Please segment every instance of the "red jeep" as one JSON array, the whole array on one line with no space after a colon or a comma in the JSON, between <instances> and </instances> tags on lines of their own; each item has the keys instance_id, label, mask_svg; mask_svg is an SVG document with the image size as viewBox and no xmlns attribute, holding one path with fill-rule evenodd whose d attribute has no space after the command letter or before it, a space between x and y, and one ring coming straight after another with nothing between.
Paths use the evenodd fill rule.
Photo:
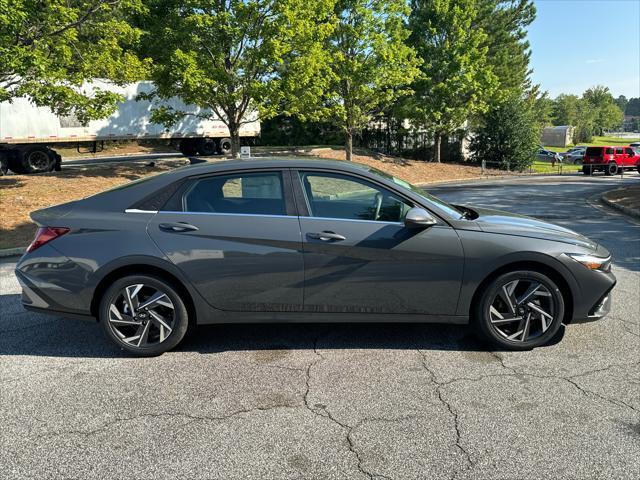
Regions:
<instances>
[{"instance_id":1,"label":"red jeep","mask_svg":"<svg viewBox=\"0 0 640 480\"><path fill-rule=\"evenodd\" d=\"M630 146L625 147L615 146L599 146L595 147L587 147L583 160L583 166L582 170L584 174L590 174L596 171L603 171L607 175L614 175L624 170L637 169L640 174L640 155Z\"/></svg>"}]
</instances>

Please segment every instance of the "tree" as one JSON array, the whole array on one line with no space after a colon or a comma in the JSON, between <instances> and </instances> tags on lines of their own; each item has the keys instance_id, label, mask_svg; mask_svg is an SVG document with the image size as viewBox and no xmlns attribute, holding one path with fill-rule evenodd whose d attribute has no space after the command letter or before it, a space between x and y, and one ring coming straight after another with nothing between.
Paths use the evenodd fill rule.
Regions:
<instances>
[{"instance_id":1,"label":"tree","mask_svg":"<svg viewBox=\"0 0 640 480\"><path fill-rule=\"evenodd\" d=\"M634 116L640 116L640 98L630 98L628 103L624 111L625 115Z\"/></svg>"},{"instance_id":2,"label":"tree","mask_svg":"<svg viewBox=\"0 0 640 480\"><path fill-rule=\"evenodd\" d=\"M144 74L148 65L148 61L138 59L133 50L140 37L140 31L128 24L128 16L142 8L141 0L82 1L78 0L56 1L0 0L0 101L10 101L18 97L26 96L36 105L49 107L58 115L74 114L82 123L107 116L115 110L117 102L122 99L119 95L99 89L84 94L81 87L84 82L96 78L109 79L116 83L121 84L140 79Z\"/></svg>"},{"instance_id":3,"label":"tree","mask_svg":"<svg viewBox=\"0 0 640 480\"><path fill-rule=\"evenodd\" d=\"M395 100L409 91L408 86L418 73L417 66L419 62L413 50L404 43L410 32L404 27L408 10L405 0L337 0L334 4L334 27L332 33L324 42L325 62L323 70L318 73L315 84L319 93L315 101L311 100L296 112L304 119L329 121L341 129L345 138L346 160L352 160L353 137L361 132L374 116L384 110Z\"/></svg>"},{"instance_id":4,"label":"tree","mask_svg":"<svg viewBox=\"0 0 640 480\"><path fill-rule=\"evenodd\" d=\"M139 25L145 30L143 54L151 56L155 64L151 74L157 88L147 97L165 99L176 96L201 108L197 116L208 119L219 119L228 127L232 142L232 156L239 156L241 126L252 120L251 111L257 110L261 118L269 118L287 107L281 106L286 97L283 86L295 84L304 85L309 83L322 50L318 43L330 30L330 0L309 2L298 0L148 0L148 13L139 18ZM165 105L154 109L152 119L157 122L170 125L184 118L188 113Z\"/></svg>"},{"instance_id":5,"label":"tree","mask_svg":"<svg viewBox=\"0 0 640 480\"><path fill-rule=\"evenodd\" d=\"M470 144L473 159L478 162L497 163L500 168L511 170L523 170L532 164L539 144L540 132L531 108L531 102L526 101L517 95L513 94L500 102L493 104L489 110L481 116L479 125L472 138Z\"/></svg>"},{"instance_id":6,"label":"tree","mask_svg":"<svg viewBox=\"0 0 640 480\"><path fill-rule=\"evenodd\" d=\"M608 88L603 86L595 86L585 91L582 98L594 113L594 128L598 134L602 134L604 131L619 127L623 119L623 113L616 103Z\"/></svg>"},{"instance_id":7,"label":"tree","mask_svg":"<svg viewBox=\"0 0 640 480\"><path fill-rule=\"evenodd\" d=\"M629 100L624 95L620 95L616 100L615 98L615 102L622 112L625 112L627 104L628 104Z\"/></svg>"},{"instance_id":8,"label":"tree","mask_svg":"<svg viewBox=\"0 0 640 480\"><path fill-rule=\"evenodd\" d=\"M530 45L527 39L527 28L536 18L536 9L532 0L477 0L478 13L474 28L480 28L486 33L487 59L498 80L498 88L494 91L498 97L506 97L513 94L522 94L532 87L530 79Z\"/></svg>"},{"instance_id":9,"label":"tree","mask_svg":"<svg viewBox=\"0 0 640 480\"><path fill-rule=\"evenodd\" d=\"M498 83L487 57L487 36L481 28L476 28L479 13L476 0L413 0L409 24L412 31L409 41L423 61L421 68L421 75L414 83L415 94L408 99L408 111L414 124L432 131L434 136L433 160L440 163L440 148L441 138L459 128L473 115L483 112L488 108L488 101L494 93Z\"/></svg>"},{"instance_id":10,"label":"tree","mask_svg":"<svg viewBox=\"0 0 640 480\"><path fill-rule=\"evenodd\" d=\"M578 126L578 112L580 100L578 96L569 94L560 94L555 100L553 106L552 120L553 124L557 126L563 125Z\"/></svg>"}]
</instances>

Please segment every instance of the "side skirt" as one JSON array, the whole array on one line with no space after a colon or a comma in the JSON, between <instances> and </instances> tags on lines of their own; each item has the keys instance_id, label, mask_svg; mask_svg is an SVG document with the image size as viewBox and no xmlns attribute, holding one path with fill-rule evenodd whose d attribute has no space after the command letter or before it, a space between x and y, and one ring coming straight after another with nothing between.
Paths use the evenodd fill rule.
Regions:
<instances>
[{"instance_id":1,"label":"side skirt","mask_svg":"<svg viewBox=\"0 0 640 480\"><path fill-rule=\"evenodd\" d=\"M469 316L445 315L405 314L342 313L286 312L218 312L216 315L198 319L198 324L256 323L433 323L456 324L464 325L469 323Z\"/></svg>"}]
</instances>

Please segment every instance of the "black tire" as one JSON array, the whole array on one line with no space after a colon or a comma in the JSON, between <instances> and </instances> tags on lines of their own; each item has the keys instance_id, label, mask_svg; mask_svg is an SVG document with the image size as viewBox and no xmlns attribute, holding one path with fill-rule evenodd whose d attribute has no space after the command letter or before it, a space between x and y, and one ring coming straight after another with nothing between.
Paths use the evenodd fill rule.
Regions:
<instances>
[{"instance_id":1,"label":"black tire","mask_svg":"<svg viewBox=\"0 0 640 480\"><path fill-rule=\"evenodd\" d=\"M2 153L4 152L0 152L0 176L6 175L8 171L9 167L9 162L7 156Z\"/></svg>"},{"instance_id":2,"label":"black tire","mask_svg":"<svg viewBox=\"0 0 640 480\"><path fill-rule=\"evenodd\" d=\"M605 167L605 175L609 176L616 175L618 172L618 166L616 163L612 162Z\"/></svg>"},{"instance_id":3,"label":"black tire","mask_svg":"<svg viewBox=\"0 0 640 480\"><path fill-rule=\"evenodd\" d=\"M176 347L183 340L189 325L189 316L185 303L176 287L162 278L149 275L130 275L117 280L106 290L101 299L99 310L99 320L107 337L120 348L138 356L157 356ZM125 299L123 294L127 287L131 288L138 285L143 285L137 294L135 288L128 291L135 294L134 301L138 307L142 307L155 294L150 294L145 299L145 292L155 292L164 294L162 303L158 301L146 309L142 308L133 315L126 317L128 303ZM143 335L137 335L142 338L146 327L148 345L135 346L135 335L142 330ZM161 336L160 326L155 319L159 316L165 321L164 325L171 326L170 333L164 332L164 340ZM121 325L130 319L138 324L132 325ZM120 313L114 316L112 305L117 309ZM171 309L164 305L171 304ZM148 311L153 310L154 314Z\"/></svg>"},{"instance_id":4,"label":"black tire","mask_svg":"<svg viewBox=\"0 0 640 480\"><path fill-rule=\"evenodd\" d=\"M203 156L209 156L213 155L217 153L218 149L217 141L212 138L203 138L199 143L197 149L199 154Z\"/></svg>"},{"instance_id":5,"label":"black tire","mask_svg":"<svg viewBox=\"0 0 640 480\"><path fill-rule=\"evenodd\" d=\"M486 287L480 296L474 312L474 324L478 332L482 337L503 348L510 350L527 350L547 344L556 335L562 324L565 308L564 299L557 285L547 276L536 271L524 270L519 270L503 274L492 280ZM512 316L516 319L511 322L508 314L501 315L493 313L500 310L501 302L505 305L505 309L516 311ZM510 287L517 280L515 289L509 297L515 304L513 308L507 306L506 295ZM527 290L535 284L541 285L537 292L527 297ZM520 338L509 339L508 337L519 332L524 331ZM552 316L552 321L538 313L541 310ZM524 298L524 304L516 303ZM527 306L532 303L537 309ZM492 321L493 316L499 317ZM500 293L505 292L505 297ZM527 325L527 315L529 320ZM506 286L507 290L502 289ZM539 297L542 293L546 294Z\"/></svg>"},{"instance_id":6,"label":"black tire","mask_svg":"<svg viewBox=\"0 0 640 480\"><path fill-rule=\"evenodd\" d=\"M232 149L232 143L230 138L221 138L219 142L219 152L224 155L227 155L231 153Z\"/></svg>"},{"instance_id":7,"label":"black tire","mask_svg":"<svg viewBox=\"0 0 640 480\"><path fill-rule=\"evenodd\" d=\"M586 175L591 175L592 173L592 167L590 166L583 166L582 169L582 173Z\"/></svg>"},{"instance_id":8,"label":"black tire","mask_svg":"<svg viewBox=\"0 0 640 480\"><path fill-rule=\"evenodd\" d=\"M22 147L14 149L14 155L11 159L9 165L12 171L19 174L26 174L52 172L56 166L56 154L52 150L45 146L37 145L32 146Z\"/></svg>"},{"instance_id":9,"label":"black tire","mask_svg":"<svg viewBox=\"0 0 640 480\"><path fill-rule=\"evenodd\" d=\"M183 155L188 156L193 156L197 154L197 142L193 139L184 139L180 141L179 149Z\"/></svg>"},{"instance_id":10,"label":"black tire","mask_svg":"<svg viewBox=\"0 0 640 480\"><path fill-rule=\"evenodd\" d=\"M638 165L637 168L638 173L640 174L640 165Z\"/></svg>"}]
</instances>

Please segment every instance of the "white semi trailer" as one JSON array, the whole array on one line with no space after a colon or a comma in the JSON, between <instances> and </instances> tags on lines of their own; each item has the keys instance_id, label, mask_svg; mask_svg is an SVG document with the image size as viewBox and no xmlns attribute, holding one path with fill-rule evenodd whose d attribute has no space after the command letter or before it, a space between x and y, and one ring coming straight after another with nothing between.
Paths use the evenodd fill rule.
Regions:
<instances>
[{"instance_id":1,"label":"white semi trailer","mask_svg":"<svg viewBox=\"0 0 640 480\"><path fill-rule=\"evenodd\" d=\"M221 120L206 120L190 114L170 128L150 122L152 104L145 100L136 100L139 94L151 92L153 86L151 82L141 82L122 87L99 81L95 81L82 87L88 90L97 87L123 94L124 100L110 117L102 120L95 120L84 126L73 116L59 117L47 107L38 107L25 98L15 99L11 102L0 103L0 162L5 173L7 168L17 173L36 173L60 169L61 157L54 149L60 145L92 145L94 153L99 145L108 140L178 139L181 152L186 155L211 155L217 153L228 153L231 149L230 132ZM249 122L243 125L240 132L241 138L254 138L260 134L260 125L255 112L251 112ZM165 102L176 109L195 114L203 111L194 105L186 105L177 98Z\"/></svg>"}]
</instances>

